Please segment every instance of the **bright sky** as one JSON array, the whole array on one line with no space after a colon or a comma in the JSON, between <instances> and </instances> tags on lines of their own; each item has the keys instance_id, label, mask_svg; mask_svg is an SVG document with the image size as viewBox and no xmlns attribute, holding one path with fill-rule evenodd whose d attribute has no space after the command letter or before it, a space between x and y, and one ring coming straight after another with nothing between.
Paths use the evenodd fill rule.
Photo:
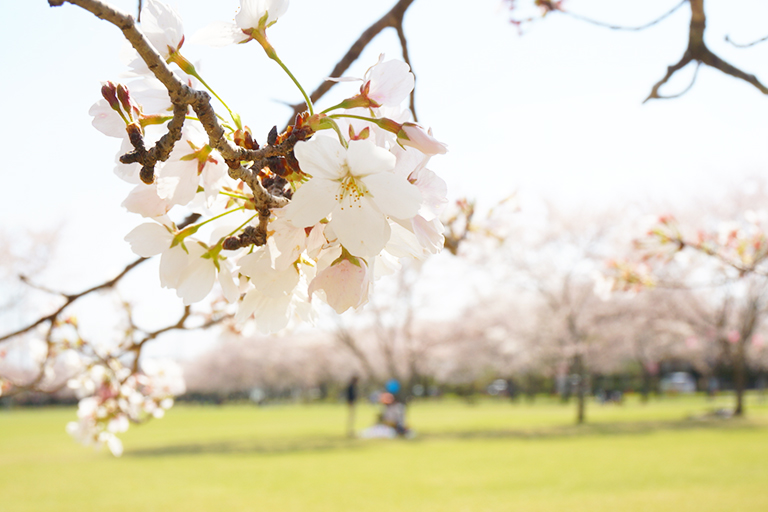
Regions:
<instances>
[{"instance_id":1,"label":"bright sky","mask_svg":"<svg viewBox=\"0 0 768 512\"><path fill-rule=\"evenodd\" d=\"M435 135L449 145L450 153L433 159L430 167L448 181L450 197L469 196L489 205L517 190L550 196L567 206L623 203L638 198L686 198L703 190L716 190L739 177L765 173L768 100L752 86L703 67L694 88L680 99L642 104L651 87L684 52L689 18L685 8L645 32L613 32L557 15L528 27L524 36L518 35L501 0L416 0L405 18L417 88L417 109L422 123L433 127ZM0 105L4 114L0 134L4 144L0 227L16 232L61 226L60 263L40 278L72 291L101 281L134 258L122 237L142 219L123 211L120 204L131 187L111 174L118 143L92 128L87 110L99 97L100 80L118 80L125 68L117 56L123 43L118 30L75 6L49 8L45 0L0 0ZM289 11L268 33L282 59L309 90L316 87L359 34L392 6L395 1L292 0ZM288 80L255 44L213 50L188 44L182 51L192 62L202 61L201 73L263 141L272 125L284 126L289 111L280 102L297 102L301 98ZM768 43L749 49L735 49L722 42L726 34L741 42L765 37L768 3L762 0L707 0L709 45L716 53L767 82ZM568 0L572 11L612 23L635 25L650 21L676 4L678 0ZM183 17L188 35L214 20L232 19L238 1L171 0ZM401 55L395 32L390 29L376 39L347 75L361 76L382 52L393 58ZM693 73L690 67L667 86L668 94L686 88ZM114 5L133 12L136 0L115 0ZM175 300L173 292L159 291L155 300Z\"/></svg>"}]
</instances>

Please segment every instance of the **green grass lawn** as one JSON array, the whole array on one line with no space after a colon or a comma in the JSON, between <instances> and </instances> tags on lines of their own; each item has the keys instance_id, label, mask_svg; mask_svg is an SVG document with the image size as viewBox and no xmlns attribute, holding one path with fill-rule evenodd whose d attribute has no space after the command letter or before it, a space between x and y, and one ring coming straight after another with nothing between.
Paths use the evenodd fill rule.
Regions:
<instances>
[{"instance_id":1,"label":"green grass lawn","mask_svg":"<svg viewBox=\"0 0 768 512\"><path fill-rule=\"evenodd\" d=\"M732 405L730 396L710 403L700 396L657 399L644 407L631 398L623 406L588 404L588 425L573 426L574 406L543 399L532 404L485 400L473 405L451 400L415 403L409 410L409 421L419 434L412 440L348 440L343 436L346 410L342 404L259 406L175 406L164 419L132 429L123 436L126 451L121 459L80 446L63 431L66 423L74 418L74 408L0 410L0 512L51 511L278 511L282 512L451 511L717 511L768 511L768 406L750 396L747 419L730 420L699 418L710 409ZM369 426L375 414L374 406L358 407L358 428Z\"/></svg>"}]
</instances>

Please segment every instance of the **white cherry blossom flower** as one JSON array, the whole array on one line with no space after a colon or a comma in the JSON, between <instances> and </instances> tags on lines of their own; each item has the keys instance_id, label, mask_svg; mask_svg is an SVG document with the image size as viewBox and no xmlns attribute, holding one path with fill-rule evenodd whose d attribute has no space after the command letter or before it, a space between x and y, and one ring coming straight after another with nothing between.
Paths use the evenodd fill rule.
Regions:
<instances>
[{"instance_id":1,"label":"white cherry blossom flower","mask_svg":"<svg viewBox=\"0 0 768 512\"><path fill-rule=\"evenodd\" d=\"M169 200L161 198L158 193L157 184L148 185L141 183L132 190L123 202L122 206L132 213L136 213L148 218L159 217L168 213L173 205Z\"/></svg>"},{"instance_id":2,"label":"white cherry blossom flower","mask_svg":"<svg viewBox=\"0 0 768 512\"><path fill-rule=\"evenodd\" d=\"M313 176L295 193L291 202L285 209L287 218L297 227L311 227L324 218L330 218L330 225L341 244L354 256L375 256L384 248L391 234L387 216L406 219L414 216L418 211L421 199L418 189L404 178L392 172L396 159L391 153L367 140L351 141L347 150L337 140L327 137L314 137L308 141L296 143L295 153L304 172Z\"/></svg>"},{"instance_id":3,"label":"white cherry blossom flower","mask_svg":"<svg viewBox=\"0 0 768 512\"><path fill-rule=\"evenodd\" d=\"M265 29L274 24L288 9L289 0L241 0L240 10L235 17L235 24L220 21L212 23L194 34L191 39L196 43L217 47L221 47L233 44L239 44L247 42L255 38L255 33L263 33Z\"/></svg>"},{"instance_id":4,"label":"white cherry blossom flower","mask_svg":"<svg viewBox=\"0 0 768 512\"><path fill-rule=\"evenodd\" d=\"M93 116L92 125L102 133L110 137L127 139L126 127L126 123L120 116L109 104L106 100L102 99L96 102L89 110L89 115Z\"/></svg>"},{"instance_id":5,"label":"white cherry blossom flower","mask_svg":"<svg viewBox=\"0 0 768 512\"><path fill-rule=\"evenodd\" d=\"M395 60L383 61L385 55L381 54L378 62L367 71L364 78L365 82L363 87L367 89L367 97L381 106L399 106L410 94L414 87L414 76L410 71L410 66L402 60Z\"/></svg>"},{"instance_id":6,"label":"white cherry blossom flower","mask_svg":"<svg viewBox=\"0 0 768 512\"><path fill-rule=\"evenodd\" d=\"M147 0L142 8L141 17L141 27L143 32L147 38L164 59L168 59L171 54L179 50L184 41L184 33L182 20L177 11L168 5L157 0Z\"/></svg>"},{"instance_id":7,"label":"white cherry blossom flower","mask_svg":"<svg viewBox=\"0 0 768 512\"><path fill-rule=\"evenodd\" d=\"M302 279L297 267L293 265L277 270L272 267L272 258L269 247L265 247L245 256L240 259L240 272L250 278L251 288L247 291L240 304L234 321L241 323L253 316L255 320L257 330L262 333L270 333L279 331L287 327L295 309L297 301L306 301L306 295L301 293Z\"/></svg>"},{"instance_id":8,"label":"white cherry blossom flower","mask_svg":"<svg viewBox=\"0 0 768 512\"><path fill-rule=\"evenodd\" d=\"M131 246L131 250L138 255L142 257L150 257L162 253L170 248L174 235L165 225L156 223L144 223L131 230L124 238Z\"/></svg>"},{"instance_id":9,"label":"white cherry blossom flower","mask_svg":"<svg viewBox=\"0 0 768 512\"><path fill-rule=\"evenodd\" d=\"M180 49L184 42L183 24L181 18L175 10L168 5L157 0L147 0L142 9L141 16L141 30L163 59L167 60ZM153 75L146 64L127 41L121 52L121 57L135 74L146 76Z\"/></svg>"},{"instance_id":10,"label":"white cherry blossom flower","mask_svg":"<svg viewBox=\"0 0 768 512\"><path fill-rule=\"evenodd\" d=\"M320 291L324 293L324 299L336 312L340 314L351 308L355 309L368 302L368 298L374 275L363 258L342 258L341 260L319 272L315 278L310 282L308 292L310 296Z\"/></svg>"},{"instance_id":11,"label":"white cherry blossom flower","mask_svg":"<svg viewBox=\"0 0 768 512\"><path fill-rule=\"evenodd\" d=\"M395 172L404 176L419 189L422 195L422 205L419 214L427 220L431 220L439 215L447 203L447 186L444 180L431 170L427 169L426 165L431 157L412 147L395 146L390 150L398 157Z\"/></svg>"},{"instance_id":12,"label":"white cherry blossom flower","mask_svg":"<svg viewBox=\"0 0 768 512\"><path fill-rule=\"evenodd\" d=\"M434 138L431 129L426 131L420 126L414 123L407 122L402 125L401 131L397 134L397 139L400 144L404 146L410 146L419 150L428 155L443 154L447 153L447 146Z\"/></svg>"},{"instance_id":13,"label":"white cherry blossom flower","mask_svg":"<svg viewBox=\"0 0 768 512\"><path fill-rule=\"evenodd\" d=\"M232 272L228 265L232 265L228 260L220 259L216 261L210 257L203 257L209 249L200 243L194 243L186 242L188 254L187 263L179 275L175 288L177 294L183 301L184 305L189 305L201 301L210 293L217 278L225 291L229 301L234 302L237 293ZM219 269L224 269L220 273Z\"/></svg>"},{"instance_id":14,"label":"white cherry blossom flower","mask_svg":"<svg viewBox=\"0 0 768 512\"><path fill-rule=\"evenodd\" d=\"M167 161L157 169L156 178L158 197L174 205L186 205L193 200L202 181L207 200L212 199L219 191L226 181L227 171L227 166L221 156L207 145L208 137L199 123L185 123L182 138L175 144L172 152Z\"/></svg>"},{"instance_id":15,"label":"white cherry blossom flower","mask_svg":"<svg viewBox=\"0 0 768 512\"><path fill-rule=\"evenodd\" d=\"M381 54L376 64L369 68L362 79L349 77L327 78L327 80L336 82L357 81L362 81L363 83L360 89L360 94L346 101L342 104L349 108L355 107L376 108L385 106L390 107L398 107L410 94L414 87L415 80L408 64L400 60L394 60L384 61L385 54Z\"/></svg>"},{"instance_id":16,"label":"white cherry blossom flower","mask_svg":"<svg viewBox=\"0 0 768 512\"><path fill-rule=\"evenodd\" d=\"M277 217L271 224L270 229L271 235L267 240L272 261L272 267L278 270L284 269L295 263L306 249L310 253L317 253L326 241L323 234L325 225L319 222L310 230L303 227L297 227L290 221L284 218L284 209L277 209L272 212Z\"/></svg>"},{"instance_id":17,"label":"white cherry blossom flower","mask_svg":"<svg viewBox=\"0 0 768 512\"><path fill-rule=\"evenodd\" d=\"M183 246L180 244L173 247L170 247L162 252L159 268L160 283L163 288L176 289L178 285L182 271L186 268L189 257ZM193 240L188 237L187 241L192 242Z\"/></svg>"}]
</instances>

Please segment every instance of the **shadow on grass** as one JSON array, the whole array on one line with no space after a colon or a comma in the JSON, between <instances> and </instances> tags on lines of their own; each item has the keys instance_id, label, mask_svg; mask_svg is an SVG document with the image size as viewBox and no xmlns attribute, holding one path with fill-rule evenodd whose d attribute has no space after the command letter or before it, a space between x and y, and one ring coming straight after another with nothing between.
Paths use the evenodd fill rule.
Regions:
<instances>
[{"instance_id":1,"label":"shadow on grass","mask_svg":"<svg viewBox=\"0 0 768 512\"><path fill-rule=\"evenodd\" d=\"M146 457L209 454L258 454L271 455L304 452L320 452L359 448L365 445L364 440L341 437L307 437L287 440L283 439L246 439L227 441L170 445L126 451L122 457Z\"/></svg>"},{"instance_id":2,"label":"shadow on grass","mask_svg":"<svg viewBox=\"0 0 768 512\"><path fill-rule=\"evenodd\" d=\"M745 419L700 418L672 421L595 423L580 425L565 425L526 429L488 430L446 432L420 432L415 438L407 440L369 439L351 439L343 437L312 437L289 439L245 439L228 441L195 443L162 446L129 450L125 452L124 457L155 457L209 454L258 454L269 455L363 449L379 443L396 442L420 442L433 440L470 439L505 439L538 440L595 436L644 435L666 431L766 429L766 425Z\"/></svg>"},{"instance_id":3,"label":"shadow on grass","mask_svg":"<svg viewBox=\"0 0 768 512\"><path fill-rule=\"evenodd\" d=\"M435 433L428 433L421 437L428 439L484 439L499 438L522 439L546 439L593 436L644 435L665 431L719 430L756 429L766 429L765 425L752 422L742 419L704 418L691 418L682 420L660 421L595 423L553 426L538 428L510 430L493 430Z\"/></svg>"}]
</instances>

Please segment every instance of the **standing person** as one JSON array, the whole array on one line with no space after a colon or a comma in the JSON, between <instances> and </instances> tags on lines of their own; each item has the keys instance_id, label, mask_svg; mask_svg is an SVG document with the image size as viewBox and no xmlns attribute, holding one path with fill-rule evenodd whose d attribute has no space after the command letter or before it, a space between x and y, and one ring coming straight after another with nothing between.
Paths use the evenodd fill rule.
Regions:
<instances>
[{"instance_id":1,"label":"standing person","mask_svg":"<svg viewBox=\"0 0 768 512\"><path fill-rule=\"evenodd\" d=\"M351 438L354 437L355 404L358 398L358 391L357 386L359 378L357 375L353 375L345 391L348 408L347 436Z\"/></svg>"}]
</instances>

